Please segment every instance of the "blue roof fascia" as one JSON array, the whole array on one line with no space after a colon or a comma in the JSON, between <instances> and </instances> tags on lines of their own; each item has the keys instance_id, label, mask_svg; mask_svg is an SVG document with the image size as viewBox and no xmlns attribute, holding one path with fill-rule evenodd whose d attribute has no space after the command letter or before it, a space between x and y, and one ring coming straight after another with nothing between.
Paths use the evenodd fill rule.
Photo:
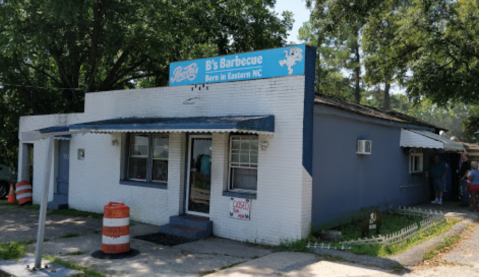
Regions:
<instances>
[{"instance_id":1,"label":"blue roof fascia","mask_svg":"<svg viewBox=\"0 0 479 277\"><path fill-rule=\"evenodd\" d=\"M55 138L59 138L70 139L72 138L72 135L58 135L56 136L55 137Z\"/></svg>"},{"instance_id":2,"label":"blue roof fascia","mask_svg":"<svg viewBox=\"0 0 479 277\"><path fill-rule=\"evenodd\" d=\"M270 132L274 133L274 117L273 115L269 115L262 118L256 119L251 119L238 122L237 125L236 129L247 130L259 131Z\"/></svg>"},{"instance_id":3,"label":"blue roof fascia","mask_svg":"<svg viewBox=\"0 0 479 277\"><path fill-rule=\"evenodd\" d=\"M69 132L69 127L67 126L57 126L53 127L50 127L37 130L42 134L56 133L65 132Z\"/></svg>"},{"instance_id":4,"label":"blue roof fascia","mask_svg":"<svg viewBox=\"0 0 479 277\"><path fill-rule=\"evenodd\" d=\"M134 118L116 119L99 121L79 124L71 125L70 130L80 129L99 130L136 130L175 129L191 129L195 130L214 129L235 129L259 131L274 132L274 115L267 115L265 116L240 116L218 117L201 117L179 118Z\"/></svg>"}]
</instances>

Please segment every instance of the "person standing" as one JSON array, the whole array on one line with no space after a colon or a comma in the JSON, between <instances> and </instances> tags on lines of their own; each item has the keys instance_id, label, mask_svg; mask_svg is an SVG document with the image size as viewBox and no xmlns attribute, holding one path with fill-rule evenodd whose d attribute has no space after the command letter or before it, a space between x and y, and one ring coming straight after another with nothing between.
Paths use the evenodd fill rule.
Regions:
<instances>
[{"instance_id":1,"label":"person standing","mask_svg":"<svg viewBox=\"0 0 479 277\"><path fill-rule=\"evenodd\" d=\"M432 180L435 193L435 200L431 201L431 203L436 204L442 205L443 192L444 193L445 192L445 188L446 184L445 180L447 173L448 169L448 165L443 161L441 161L438 155L434 155L433 162L434 163L430 165L430 175Z\"/></svg>"},{"instance_id":2,"label":"person standing","mask_svg":"<svg viewBox=\"0 0 479 277\"><path fill-rule=\"evenodd\" d=\"M459 173L460 183L462 191L462 203L459 205L462 207L469 207L470 200L469 193L466 189L468 177L468 175L471 169L471 163L468 159L468 155L466 153L462 153L461 156L462 161L460 171Z\"/></svg>"},{"instance_id":3,"label":"person standing","mask_svg":"<svg viewBox=\"0 0 479 277\"><path fill-rule=\"evenodd\" d=\"M479 191L479 176L478 163L474 160L471 164L471 169L468 175L466 190L470 192L472 201L473 211L475 212L479 211L477 209L477 200L476 196Z\"/></svg>"}]
</instances>

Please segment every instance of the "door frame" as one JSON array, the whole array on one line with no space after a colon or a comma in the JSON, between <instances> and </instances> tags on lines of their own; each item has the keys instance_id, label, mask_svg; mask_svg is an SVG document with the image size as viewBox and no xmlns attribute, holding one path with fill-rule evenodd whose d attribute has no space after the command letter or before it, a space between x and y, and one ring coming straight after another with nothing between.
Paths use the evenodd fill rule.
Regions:
<instances>
[{"instance_id":1,"label":"door frame","mask_svg":"<svg viewBox=\"0 0 479 277\"><path fill-rule=\"evenodd\" d=\"M193 139L198 138L202 138L211 139L212 144L213 146L213 142L212 135L189 135L188 139L188 143L187 145L188 149L187 154L188 152L187 164L186 171L187 169L186 184L186 190L185 209L185 214L188 214L201 216L205 216L209 217L210 213L204 213L192 211L189 211L189 207L190 185L190 181L191 165L192 143ZM211 202L211 193L210 195L210 204Z\"/></svg>"}]
</instances>

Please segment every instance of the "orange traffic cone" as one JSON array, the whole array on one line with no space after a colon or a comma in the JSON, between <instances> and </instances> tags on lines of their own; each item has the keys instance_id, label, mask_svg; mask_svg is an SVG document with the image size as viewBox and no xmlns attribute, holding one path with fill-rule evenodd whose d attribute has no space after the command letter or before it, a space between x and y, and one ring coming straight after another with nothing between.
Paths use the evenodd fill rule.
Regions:
<instances>
[{"instance_id":1,"label":"orange traffic cone","mask_svg":"<svg viewBox=\"0 0 479 277\"><path fill-rule=\"evenodd\" d=\"M14 202L15 202L15 193L13 188L13 184L11 184L10 189L8 200L9 203Z\"/></svg>"}]
</instances>

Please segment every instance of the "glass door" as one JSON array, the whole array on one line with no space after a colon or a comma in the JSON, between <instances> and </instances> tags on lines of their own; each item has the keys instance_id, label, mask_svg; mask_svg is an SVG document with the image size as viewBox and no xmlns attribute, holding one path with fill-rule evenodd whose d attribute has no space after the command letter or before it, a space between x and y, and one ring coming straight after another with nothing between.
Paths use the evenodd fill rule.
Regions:
<instances>
[{"instance_id":1,"label":"glass door","mask_svg":"<svg viewBox=\"0 0 479 277\"><path fill-rule=\"evenodd\" d=\"M211 156L212 152L212 141L211 137L199 136L190 136L189 151L189 166L187 198L187 212L193 214L197 213L204 214L209 214L211 189L211 164L212 160Z\"/></svg>"}]
</instances>

